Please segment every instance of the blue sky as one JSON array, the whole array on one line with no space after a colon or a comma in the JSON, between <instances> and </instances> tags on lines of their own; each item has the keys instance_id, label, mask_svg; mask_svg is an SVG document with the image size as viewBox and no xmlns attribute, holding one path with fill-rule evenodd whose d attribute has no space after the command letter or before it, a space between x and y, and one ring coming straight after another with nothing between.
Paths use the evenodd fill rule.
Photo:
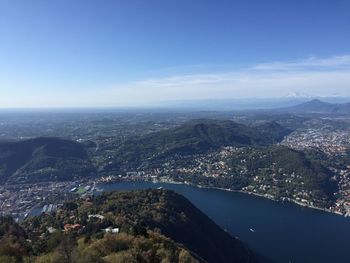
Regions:
<instances>
[{"instance_id":1,"label":"blue sky","mask_svg":"<svg viewBox=\"0 0 350 263\"><path fill-rule=\"evenodd\" d=\"M40 107L137 106L151 104L160 101L191 99L265 97L283 96L294 91L314 95L328 96L335 95L350 96L350 1L296 0L291 1L269 0L216 1L194 0L147 0L119 0L111 1L65 0L35 1L0 0L0 107Z\"/></svg>"}]
</instances>

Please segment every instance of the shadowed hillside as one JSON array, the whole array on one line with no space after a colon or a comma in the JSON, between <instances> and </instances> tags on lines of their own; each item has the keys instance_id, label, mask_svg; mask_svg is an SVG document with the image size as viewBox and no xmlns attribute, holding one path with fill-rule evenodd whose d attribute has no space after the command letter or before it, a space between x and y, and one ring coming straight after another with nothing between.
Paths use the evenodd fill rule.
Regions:
<instances>
[{"instance_id":1,"label":"shadowed hillside","mask_svg":"<svg viewBox=\"0 0 350 263\"><path fill-rule=\"evenodd\" d=\"M38 138L23 141L11 142L0 142L0 177L2 183L14 183L47 181L52 180L70 180L76 177L93 175L95 171L89 160L83 145L72 141L56 138Z\"/></svg>"}]
</instances>

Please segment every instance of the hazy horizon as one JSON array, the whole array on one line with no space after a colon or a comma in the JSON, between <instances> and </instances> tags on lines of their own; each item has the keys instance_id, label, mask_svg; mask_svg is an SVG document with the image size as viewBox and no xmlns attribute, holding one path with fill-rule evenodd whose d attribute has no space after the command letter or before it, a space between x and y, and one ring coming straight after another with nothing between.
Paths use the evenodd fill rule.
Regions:
<instances>
[{"instance_id":1,"label":"hazy horizon","mask_svg":"<svg viewBox=\"0 0 350 263\"><path fill-rule=\"evenodd\" d=\"M304 94L308 97L350 97L350 1L344 1L258 1L185 1L167 2L155 0L145 3L137 1L72 1L5 1L0 2L0 108L67 108L148 107L172 101L193 101L252 98L257 99L285 97L292 93Z\"/></svg>"}]
</instances>

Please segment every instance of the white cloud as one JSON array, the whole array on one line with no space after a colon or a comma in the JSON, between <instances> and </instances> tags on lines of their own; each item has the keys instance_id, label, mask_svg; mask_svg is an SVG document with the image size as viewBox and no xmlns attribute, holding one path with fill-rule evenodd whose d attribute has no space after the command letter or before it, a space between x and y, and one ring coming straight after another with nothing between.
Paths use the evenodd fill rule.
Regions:
<instances>
[{"instance_id":1,"label":"white cloud","mask_svg":"<svg viewBox=\"0 0 350 263\"><path fill-rule=\"evenodd\" d=\"M258 70L307 70L314 69L319 70L330 69L339 68L337 69L346 68L350 69L350 55L345 55L341 56L334 56L326 58L309 57L309 58L291 61L283 62L275 62L265 63L259 64L253 67L253 69Z\"/></svg>"},{"instance_id":2,"label":"white cloud","mask_svg":"<svg viewBox=\"0 0 350 263\"><path fill-rule=\"evenodd\" d=\"M318 96L329 96L336 93L342 96L350 96L350 55L325 58L318 58L314 57L292 61L264 63L239 70L200 74L188 74L141 80L139 81L115 85L103 88L99 87L82 92L72 86L69 92L63 93L58 89L54 92L50 91L27 94L23 92L14 97L7 96L0 96L0 107L11 107L11 105L20 105L24 107L33 107L42 106L55 107L124 106L132 106L155 105L159 102L175 100L216 99L245 98L252 97L256 98L281 97L293 92L298 92Z\"/></svg>"},{"instance_id":3,"label":"white cloud","mask_svg":"<svg viewBox=\"0 0 350 263\"><path fill-rule=\"evenodd\" d=\"M317 96L329 96L335 93L344 96L350 96L350 55L343 56L335 56L327 58L318 58L314 57L300 60L283 62L276 62L260 64L245 69L227 72L222 72L207 74L199 74L179 75L166 77L155 79L148 79L114 87L107 91L109 98L115 98L119 105L142 105L155 103L161 101L192 99L209 99L263 97L277 97L284 96L292 92L298 92L310 94Z\"/></svg>"}]
</instances>

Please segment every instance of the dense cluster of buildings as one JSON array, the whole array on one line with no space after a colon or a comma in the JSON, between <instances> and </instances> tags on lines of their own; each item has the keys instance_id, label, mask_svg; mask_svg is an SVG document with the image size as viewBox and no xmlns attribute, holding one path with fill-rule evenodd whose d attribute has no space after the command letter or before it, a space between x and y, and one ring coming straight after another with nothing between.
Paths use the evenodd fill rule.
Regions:
<instances>
[{"instance_id":1,"label":"dense cluster of buildings","mask_svg":"<svg viewBox=\"0 0 350 263\"><path fill-rule=\"evenodd\" d=\"M350 144L350 130L344 130L332 131L325 129L313 129L308 129L295 131L284 139L281 144L289 147L295 149L301 150L311 148L317 149L322 151L327 154L342 153L346 152Z\"/></svg>"},{"instance_id":2,"label":"dense cluster of buildings","mask_svg":"<svg viewBox=\"0 0 350 263\"><path fill-rule=\"evenodd\" d=\"M80 189L85 189L85 186L80 188L79 185L83 183L67 181L65 182L50 182L31 184L21 184L9 186L4 186L0 187L0 215L10 215L18 219L26 217L36 208L40 210L36 213L50 213L56 211L59 203L61 203L65 200L69 200L75 196ZM76 192L71 192L70 190L78 185ZM88 190L92 190L91 186Z\"/></svg>"},{"instance_id":3,"label":"dense cluster of buildings","mask_svg":"<svg viewBox=\"0 0 350 263\"><path fill-rule=\"evenodd\" d=\"M331 156L344 156L350 150L350 130L346 129L342 129L334 130L325 128L323 129L314 129L311 128L303 130L297 130L285 138L281 144L299 150L310 149L310 148L319 150ZM334 206L331 209L335 212L350 216L350 164L344 166L339 168L332 167L328 167L336 174L339 190L335 195L336 199Z\"/></svg>"},{"instance_id":4,"label":"dense cluster of buildings","mask_svg":"<svg viewBox=\"0 0 350 263\"><path fill-rule=\"evenodd\" d=\"M339 190L337 194L336 192L336 200L334 208L334 210L347 216L350 216L350 165L349 165L345 168L334 172L337 172L339 176L338 182Z\"/></svg>"}]
</instances>

